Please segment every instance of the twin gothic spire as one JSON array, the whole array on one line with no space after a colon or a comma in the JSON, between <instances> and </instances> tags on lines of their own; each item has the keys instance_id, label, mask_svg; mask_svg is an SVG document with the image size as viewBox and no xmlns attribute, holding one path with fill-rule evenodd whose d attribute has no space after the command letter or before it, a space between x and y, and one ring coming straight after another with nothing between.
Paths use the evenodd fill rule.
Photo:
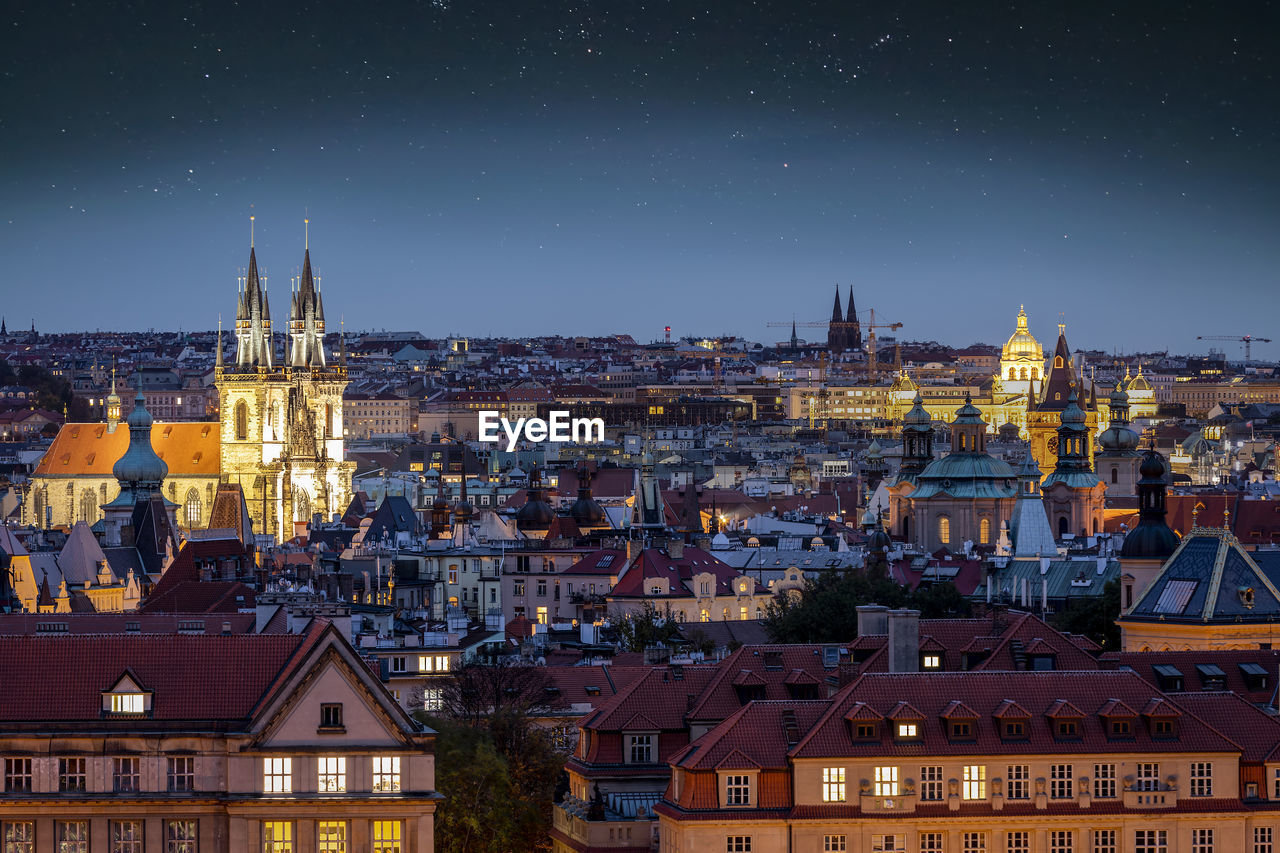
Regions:
<instances>
[{"instance_id":1,"label":"twin gothic spire","mask_svg":"<svg viewBox=\"0 0 1280 853\"><path fill-rule=\"evenodd\" d=\"M265 288L265 277L259 273L252 237L247 275L240 277L235 331L237 343L236 370L273 369L276 365L269 302ZM304 254L303 273L292 282L290 314L288 324L287 358L284 366L299 368L324 368L327 364L323 344L325 332L323 301L312 271L308 242Z\"/></svg>"}]
</instances>

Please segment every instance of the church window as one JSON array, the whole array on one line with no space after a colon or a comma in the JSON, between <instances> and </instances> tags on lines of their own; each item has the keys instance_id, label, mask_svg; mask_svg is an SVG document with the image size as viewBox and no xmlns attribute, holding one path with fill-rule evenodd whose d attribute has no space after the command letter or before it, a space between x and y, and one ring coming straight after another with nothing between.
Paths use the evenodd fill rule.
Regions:
<instances>
[{"instance_id":1,"label":"church window","mask_svg":"<svg viewBox=\"0 0 1280 853\"><path fill-rule=\"evenodd\" d=\"M1030 378L1034 380L1039 378L1038 375L1038 368L1033 367L1031 370Z\"/></svg>"},{"instance_id":2,"label":"church window","mask_svg":"<svg viewBox=\"0 0 1280 853\"><path fill-rule=\"evenodd\" d=\"M1054 363L1054 368L1059 369L1063 368L1063 360L1061 356L1055 356Z\"/></svg>"},{"instance_id":3,"label":"church window","mask_svg":"<svg viewBox=\"0 0 1280 853\"><path fill-rule=\"evenodd\" d=\"M241 441L247 440L248 436L248 408L245 401L241 400L236 403L235 410L235 439Z\"/></svg>"},{"instance_id":4,"label":"church window","mask_svg":"<svg viewBox=\"0 0 1280 853\"><path fill-rule=\"evenodd\" d=\"M941 517L938 521L938 531L939 539L942 544L950 544L951 538L950 519L946 517Z\"/></svg>"},{"instance_id":5,"label":"church window","mask_svg":"<svg viewBox=\"0 0 1280 853\"><path fill-rule=\"evenodd\" d=\"M98 502L92 490L85 490L82 494L80 502L78 520L91 524L96 521L97 510Z\"/></svg>"},{"instance_id":6,"label":"church window","mask_svg":"<svg viewBox=\"0 0 1280 853\"><path fill-rule=\"evenodd\" d=\"M1010 366L1009 371L1008 379L1013 381L1016 377L1015 375L1016 373L1016 369Z\"/></svg>"},{"instance_id":7,"label":"church window","mask_svg":"<svg viewBox=\"0 0 1280 853\"><path fill-rule=\"evenodd\" d=\"M1112 466L1111 473L1111 484L1118 484L1118 468Z\"/></svg>"},{"instance_id":8,"label":"church window","mask_svg":"<svg viewBox=\"0 0 1280 853\"><path fill-rule=\"evenodd\" d=\"M1059 518L1058 532L1060 537L1066 535L1069 531L1069 523L1066 515Z\"/></svg>"},{"instance_id":9,"label":"church window","mask_svg":"<svg viewBox=\"0 0 1280 853\"><path fill-rule=\"evenodd\" d=\"M184 504L184 520L185 526L189 529L195 528L199 524L202 517L202 501L197 491L193 487L187 492Z\"/></svg>"},{"instance_id":10,"label":"church window","mask_svg":"<svg viewBox=\"0 0 1280 853\"><path fill-rule=\"evenodd\" d=\"M1022 380L1026 380L1028 378L1027 374L1027 370L1025 367L1021 369L1019 378Z\"/></svg>"},{"instance_id":11,"label":"church window","mask_svg":"<svg viewBox=\"0 0 1280 853\"><path fill-rule=\"evenodd\" d=\"M990 544L990 539L991 523L989 518L982 518L980 521L980 544Z\"/></svg>"}]
</instances>

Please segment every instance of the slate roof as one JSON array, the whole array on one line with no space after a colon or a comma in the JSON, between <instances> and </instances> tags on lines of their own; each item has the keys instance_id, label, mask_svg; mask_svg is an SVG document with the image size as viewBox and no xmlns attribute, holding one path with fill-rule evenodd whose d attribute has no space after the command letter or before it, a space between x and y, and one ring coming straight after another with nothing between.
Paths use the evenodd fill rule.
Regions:
<instances>
[{"instance_id":1,"label":"slate roof","mask_svg":"<svg viewBox=\"0 0 1280 853\"><path fill-rule=\"evenodd\" d=\"M1215 528L1193 528L1165 564L1134 607L1120 617L1120 621L1220 622L1260 622L1280 619L1280 590L1229 531Z\"/></svg>"}]
</instances>

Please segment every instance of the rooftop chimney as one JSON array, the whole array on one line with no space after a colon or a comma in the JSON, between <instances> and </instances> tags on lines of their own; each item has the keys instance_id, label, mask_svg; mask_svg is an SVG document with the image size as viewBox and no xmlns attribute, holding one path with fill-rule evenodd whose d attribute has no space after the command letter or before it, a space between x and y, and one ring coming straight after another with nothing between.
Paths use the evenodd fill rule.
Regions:
<instances>
[{"instance_id":1,"label":"rooftop chimney","mask_svg":"<svg viewBox=\"0 0 1280 853\"><path fill-rule=\"evenodd\" d=\"M888 633L888 617L889 609L882 605L862 605L856 607L857 617L857 630L858 636L881 635Z\"/></svg>"},{"instance_id":2,"label":"rooftop chimney","mask_svg":"<svg viewBox=\"0 0 1280 853\"><path fill-rule=\"evenodd\" d=\"M895 609L886 612L888 643L888 667L890 673L913 673L919 671L919 611L908 609Z\"/></svg>"}]
</instances>

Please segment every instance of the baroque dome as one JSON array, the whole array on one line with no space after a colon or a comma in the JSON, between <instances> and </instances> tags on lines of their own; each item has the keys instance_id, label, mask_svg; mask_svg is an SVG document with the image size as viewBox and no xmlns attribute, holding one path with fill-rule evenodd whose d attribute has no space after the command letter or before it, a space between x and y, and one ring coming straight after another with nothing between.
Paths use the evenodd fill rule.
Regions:
<instances>
[{"instance_id":1,"label":"baroque dome","mask_svg":"<svg viewBox=\"0 0 1280 853\"><path fill-rule=\"evenodd\" d=\"M1015 330L1002 349L1002 361L1028 360L1042 362L1044 358L1044 350L1035 337L1029 332L1027 315L1024 308L1020 306Z\"/></svg>"}]
</instances>

